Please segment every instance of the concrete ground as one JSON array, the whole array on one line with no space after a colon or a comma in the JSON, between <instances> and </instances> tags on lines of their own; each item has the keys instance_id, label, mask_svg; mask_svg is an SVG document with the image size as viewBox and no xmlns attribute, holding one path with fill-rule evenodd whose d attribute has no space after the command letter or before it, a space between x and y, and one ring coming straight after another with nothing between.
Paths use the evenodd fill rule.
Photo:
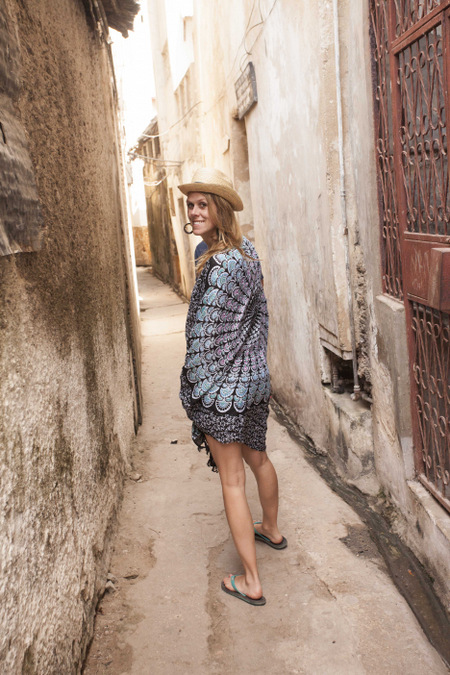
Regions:
<instances>
[{"instance_id":1,"label":"concrete ground","mask_svg":"<svg viewBox=\"0 0 450 675\"><path fill-rule=\"evenodd\" d=\"M134 462L135 480L128 480L111 569L110 586L101 603L85 674L141 675L294 673L321 675L397 674L424 675L447 673L447 669L426 638L406 603L394 586L365 527L353 510L330 489L304 458L304 451L270 414L267 446L280 480L280 528L290 543L285 551L277 551L257 542L259 565L267 606L254 608L223 593L220 588L222 576L241 569L226 522L218 476L207 469L205 454L199 454L190 439L190 426L178 399L179 374L184 356L184 323L187 306L166 286L152 276L147 268L138 271L141 296L143 348L144 421L138 436ZM254 480L249 471L248 496L255 520L260 514Z\"/></svg>"}]
</instances>

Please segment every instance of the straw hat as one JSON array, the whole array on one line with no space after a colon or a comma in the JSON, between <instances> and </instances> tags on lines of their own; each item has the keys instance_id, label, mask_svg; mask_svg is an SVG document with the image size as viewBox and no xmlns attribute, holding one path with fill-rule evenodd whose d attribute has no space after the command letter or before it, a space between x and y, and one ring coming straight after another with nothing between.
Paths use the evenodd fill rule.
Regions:
<instances>
[{"instance_id":1,"label":"straw hat","mask_svg":"<svg viewBox=\"0 0 450 675\"><path fill-rule=\"evenodd\" d=\"M226 175L217 169L211 168L200 168L194 174L192 182L178 186L181 192L186 195L191 192L211 193L222 197L228 201L236 212L243 210L243 202L233 187L232 183Z\"/></svg>"}]
</instances>

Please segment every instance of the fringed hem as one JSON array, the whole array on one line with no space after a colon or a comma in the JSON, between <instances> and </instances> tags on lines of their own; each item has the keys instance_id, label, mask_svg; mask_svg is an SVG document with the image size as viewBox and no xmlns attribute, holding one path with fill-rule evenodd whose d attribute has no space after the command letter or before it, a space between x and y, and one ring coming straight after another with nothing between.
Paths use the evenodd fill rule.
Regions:
<instances>
[{"instance_id":1,"label":"fringed hem","mask_svg":"<svg viewBox=\"0 0 450 675\"><path fill-rule=\"evenodd\" d=\"M206 438L205 432L200 429L193 423L192 428L192 439L197 446L199 452L205 450L208 459L207 466L211 468L214 473L218 473L218 468L215 462ZM244 443L256 451L264 452L266 448L256 448L251 446L255 445L251 441L249 442L242 441L237 435L235 438L230 438L222 443Z\"/></svg>"},{"instance_id":2,"label":"fringed hem","mask_svg":"<svg viewBox=\"0 0 450 675\"><path fill-rule=\"evenodd\" d=\"M204 449L208 457L207 466L211 468L213 472L218 473L218 469L213 457L204 433L200 430L193 424L192 433L192 438L194 442L197 446L199 453Z\"/></svg>"},{"instance_id":3,"label":"fringed hem","mask_svg":"<svg viewBox=\"0 0 450 675\"><path fill-rule=\"evenodd\" d=\"M210 436L222 444L237 443L242 443L255 450L260 451L266 451L266 442L267 420L269 409L267 403L252 407L243 415L237 415L217 414L200 408L196 409L187 409L187 413L192 422L192 439L200 451L204 448L208 457L207 465L216 473L218 470L206 439L206 435Z\"/></svg>"}]
</instances>

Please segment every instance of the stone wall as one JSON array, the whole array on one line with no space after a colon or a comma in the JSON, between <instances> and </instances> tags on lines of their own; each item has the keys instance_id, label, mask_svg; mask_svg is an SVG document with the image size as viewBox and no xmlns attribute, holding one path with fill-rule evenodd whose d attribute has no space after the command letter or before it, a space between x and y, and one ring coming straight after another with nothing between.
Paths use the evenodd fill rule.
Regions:
<instances>
[{"instance_id":1,"label":"stone wall","mask_svg":"<svg viewBox=\"0 0 450 675\"><path fill-rule=\"evenodd\" d=\"M0 257L0 627L0 672L64 674L80 672L83 655L91 636L96 603L105 582L113 531L136 420L131 319L135 311L128 279L120 168L116 138L115 108L107 48L94 31L81 0L6 0L4 10L11 37L19 46L21 88L15 111L26 132L45 227L41 251Z\"/></svg>"}]
</instances>

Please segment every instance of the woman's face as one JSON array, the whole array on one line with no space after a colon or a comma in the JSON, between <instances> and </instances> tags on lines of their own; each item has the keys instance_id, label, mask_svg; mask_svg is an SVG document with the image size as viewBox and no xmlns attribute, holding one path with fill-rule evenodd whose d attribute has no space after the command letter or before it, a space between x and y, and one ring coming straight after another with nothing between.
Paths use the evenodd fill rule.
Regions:
<instances>
[{"instance_id":1,"label":"woman's face","mask_svg":"<svg viewBox=\"0 0 450 675\"><path fill-rule=\"evenodd\" d=\"M211 205L209 206L204 194L195 192L188 193L187 203L188 215L193 229L193 233L202 237L207 243L211 243L216 237L216 226L214 223L211 212Z\"/></svg>"}]
</instances>

